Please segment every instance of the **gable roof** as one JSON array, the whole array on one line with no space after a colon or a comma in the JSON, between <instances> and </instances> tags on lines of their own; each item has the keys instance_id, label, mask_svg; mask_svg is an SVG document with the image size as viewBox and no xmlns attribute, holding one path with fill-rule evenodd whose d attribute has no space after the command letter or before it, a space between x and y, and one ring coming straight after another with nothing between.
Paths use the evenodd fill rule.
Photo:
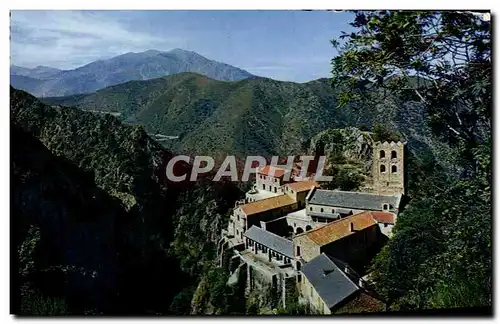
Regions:
<instances>
[{"instance_id":1,"label":"gable roof","mask_svg":"<svg viewBox=\"0 0 500 324\"><path fill-rule=\"evenodd\" d=\"M322 253L303 266L301 271L316 291L322 300L331 308L338 304L353 294L360 289L342 270L332 259L323 253Z\"/></svg>"},{"instance_id":2,"label":"gable roof","mask_svg":"<svg viewBox=\"0 0 500 324\"><path fill-rule=\"evenodd\" d=\"M360 231L375 225L378 223L372 218L372 212L364 212L358 214L346 217L336 221L331 222L323 226L301 234L294 237L305 235L315 243L320 246L322 246L338 240L353 234L350 227L352 222L354 231Z\"/></svg>"},{"instance_id":3,"label":"gable roof","mask_svg":"<svg viewBox=\"0 0 500 324\"><path fill-rule=\"evenodd\" d=\"M300 181L286 184L285 186L286 186L295 191L298 192L308 191L317 186L317 182L313 180L307 180L305 181Z\"/></svg>"},{"instance_id":4,"label":"gable roof","mask_svg":"<svg viewBox=\"0 0 500 324\"><path fill-rule=\"evenodd\" d=\"M401 195L393 196L380 195L369 193L328 190L316 189L309 198L308 202L312 204L324 205L328 206L348 208L364 210L381 210L384 203L390 204L390 209L399 208L401 197Z\"/></svg>"},{"instance_id":5,"label":"gable roof","mask_svg":"<svg viewBox=\"0 0 500 324\"><path fill-rule=\"evenodd\" d=\"M256 214L275 209L280 208L291 205L295 203L294 199L284 193L283 195L268 198L253 202L249 203L239 206L241 209L247 216L250 215Z\"/></svg>"},{"instance_id":6,"label":"gable roof","mask_svg":"<svg viewBox=\"0 0 500 324\"><path fill-rule=\"evenodd\" d=\"M269 165L267 166L266 166L257 172L260 174L279 178L283 177L285 173L290 172L292 171L277 167L274 167Z\"/></svg>"},{"instance_id":7,"label":"gable roof","mask_svg":"<svg viewBox=\"0 0 500 324\"><path fill-rule=\"evenodd\" d=\"M293 253L293 242L261 228L254 225L244 233L244 236L269 248L292 259L294 258Z\"/></svg>"},{"instance_id":8,"label":"gable roof","mask_svg":"<svg viewBox=\"0 0 500 324\"><path fill-rule=\"evenodd\" d=\"M379 223L390 224L394 224L395 222L395 216L393 213L381 212L377 212L373 211L375 212L371 212L373 219Z\"/></svg>"}]
</instances>

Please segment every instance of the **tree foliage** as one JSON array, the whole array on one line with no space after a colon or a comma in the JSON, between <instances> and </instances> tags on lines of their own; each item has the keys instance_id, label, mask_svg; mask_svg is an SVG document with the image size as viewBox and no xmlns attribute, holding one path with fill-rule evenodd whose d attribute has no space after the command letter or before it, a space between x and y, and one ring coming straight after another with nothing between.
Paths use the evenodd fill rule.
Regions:
<instances>
[{"instance_id":1,"label":"tree foliage","mask_svg":"<svg viewBox=\"0 0 500 324\"><path fill-rule=\"evenodd\" d=\"M412 172L413 199L398 219L393 238L377 257L373 265L373 276L378 289L387 299L393 309L411 309L491 305L491 257L492 253L491 214L491 24L479 15L468 12L373 11L369 12L356 12L352 25L356 30L332 42L340 54L332 60L333 83L343 89L340 105L354 104L360 109L368 109L376 101L382 102L389 96L397 96L406 100L418 101L436 140L447 144L446 154L438 154L433 158L410 162L417 166ZM455 167L446 169L434 165L436 160L446 160Z\"/></svg>"}]
</instances>

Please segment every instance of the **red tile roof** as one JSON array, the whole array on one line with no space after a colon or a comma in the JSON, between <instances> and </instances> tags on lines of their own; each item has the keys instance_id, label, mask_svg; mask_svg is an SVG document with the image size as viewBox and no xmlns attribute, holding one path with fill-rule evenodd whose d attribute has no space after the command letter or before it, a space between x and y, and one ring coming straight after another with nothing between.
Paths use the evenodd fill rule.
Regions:
<instances>
[{"instance_id":1,"label":"red tile roof","mask_svg":"<svg viewBox=\"0 0 500 324\"><path fill-rule=\"evenodd\" d=\"M294 204L296 201L289 196L284 194L282 195L273 197L253 202L245 204L240 206L241 210L248 216L250 215L257 214L270 210L281 208Z\"/></svg>"},{"instance_id":2,"label":"red tile roof","mask_svg":"<svg viewBox=\"0 0 500 324\"><path fill-rule=\"evenodd\" d=\"M354 233L350 231L351 222L355 231L361 231L379 223L387 223L394 224L394 214L383 212L366 211L361 213L346 217L329 223L325 225L296 236L306 235L314 242L318 245L322 246L350 235Z\"/></svg>"},{"instance_id":3,"label":"red tile roof","mask_svg":"<svg viewBox=\"0 0 500 324\"><path fill-rule=\"evenodd\" d=\"M374 225L376 225L376 221L372 218L371 212L362 212L327 224L299 235L306 235L319 246L322 246L341 239L352 234L350 226L352 222L354 231L361 231Z\"/></svg>"},{"instance_id":4,"label":"red tile roof","mask_svg":"<svg viewBox=\"0 0 500 324\"><path fill-rule=\"evenodd\" d=\"M375 212L371 212L373 219L379 223L390 224L394 224L394 219L395 215L393 213L383 212L377 212L373 211Z\"/></svg>"},{"instance_id":5,"label":"red tile roof","mask_svg":"<svg viewBox=\"0 0 500 324\"><path fill-rule=\"evenodd\" d=\"M261 174L271 176L279 178L283 177L286 172L288 172L290 171L282 168L269 166L266 166L257 173ZM274 171L274 175L273 173Z\"/></svg>"},{"instance_id":6,"label":"red tile roof","mask_svg":"<svg viewBox=\"0 0 500 324\"><path fill-rule=\"evenodd\" d=\"M310 190L314 187L317 187L318 185L316 181L312 180L307 180L305 181L300 181L287 184L285 185L288 187L297 192L309 191Z\"/></svg>"}]
</instances>

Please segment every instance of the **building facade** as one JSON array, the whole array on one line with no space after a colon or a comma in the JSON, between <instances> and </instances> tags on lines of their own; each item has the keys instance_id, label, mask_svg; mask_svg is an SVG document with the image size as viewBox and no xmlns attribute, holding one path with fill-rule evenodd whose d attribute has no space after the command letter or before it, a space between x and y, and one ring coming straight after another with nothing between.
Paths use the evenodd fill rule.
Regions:
<instances>
[{"instance_id":1,"label":"building facade","mask_svg":"<svg viewBox=\"0 0 500 324\"><path fill-rule=\"evenodd\" d=\"M373 247L384 240L377 218L384 218L380 215L375 216L374 212L364 212L338 220L299 235L293 236L293 250L297 268L299 271L301 266L309 262L323 253L342 260L353 266L356 270L361 270L365 264L364 263L368 258L367 253ZM385 215L387 218L392 217L392 213L377 213Z\"/></svg>"},{"instance_id":2,"label":"building facade","mask_svg":"<svg viewBox=\"0 0 500 324\"><path fill-rule=\"evenodd\" d=\"M372 172L373 178L373 189L377 194L384 195L394 195L405 194L405 143L399 142L378 142L374 143Z\"/></svg>"},{"instance_id":3,"label":"building facade","mask_svg":"<svg viewBox=\"0 0 500 324\"><path fill-rule=\"evenodd\" d=\"M402 198L402 194L392 195L382 195L371 193L342 191L336 190L326 190L313 188L306 198L306 212L315 222L326 223L345 217L361 213L365 211L373 211L390 212L396 214L398 213Z\"/></svg>"},{"instance_id":4,"label":"building facade","mask_svg":"<svg viewBox=\"0 0 500 324\"><path fill-rule=\"evenodd\" d=\"M227 231L229 236L236 238L238 242L243 243L243 233L253 225L260 226L260 221L269 221L283 216L297 209L297 202L287 195L280 195L278 196L269 198L237 206L233 211L233 213L230 217Z\"/></svg>"},{"instance_id":5,"label":"building facade","mask_svg":"<svg viewBox=\"0 0 500 324\"><path fill-rule=\"evenodd\" d=\"M365 312L369 311L373 312L385 310L385 303L369 294L365 287L365 283L357 273L343 262L339 260L322 253L305 265L300 272L298 288L302 303L309 304L314 313L326 315L341 312L345 309L361 308Z\"/></svg>"},{"instance_id":6,"label":"building facade","mask_svg":"<svg viewBox=\"0 0 500 324\"><path fill-rule=\"evenodd\" d=\"M260 255L269 262L279 265L283 265L292 264L293 256L293 245L292 241L279 236L256 226L253 226L244 233L245 240L245 249L256 255Z\"/></svg>"}]
</instances>

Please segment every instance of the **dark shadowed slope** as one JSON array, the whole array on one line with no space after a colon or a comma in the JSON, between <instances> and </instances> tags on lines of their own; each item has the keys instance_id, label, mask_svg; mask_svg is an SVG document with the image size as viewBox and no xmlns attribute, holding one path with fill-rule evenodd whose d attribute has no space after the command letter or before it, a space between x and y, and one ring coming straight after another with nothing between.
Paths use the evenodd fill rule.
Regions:
<instances>
[{"instance_id":1,"label":"dark shadowed slope","mask_svg":"<svg viewBox=\"0 0 500 324\"><path fill-rule=\"evenodd\" d=\"M58 109L47 106L28 93L10 88L11 135L11 224L14 235L12 245L12 277L13 313L29 315L88 314L172 314L171 305L176 295L188 288L192 290L197 286L203 263L214 259L216 239L226 221L224 217L241 193L233 184L207 181L185 185L172 184L165 181L165 165L172 155L147 135L140 125L126 126L114 117L99 115L75 109ZM185 303L176 302L177 307L189 310L191 297Z\"/></svg>"}]
</instances>

